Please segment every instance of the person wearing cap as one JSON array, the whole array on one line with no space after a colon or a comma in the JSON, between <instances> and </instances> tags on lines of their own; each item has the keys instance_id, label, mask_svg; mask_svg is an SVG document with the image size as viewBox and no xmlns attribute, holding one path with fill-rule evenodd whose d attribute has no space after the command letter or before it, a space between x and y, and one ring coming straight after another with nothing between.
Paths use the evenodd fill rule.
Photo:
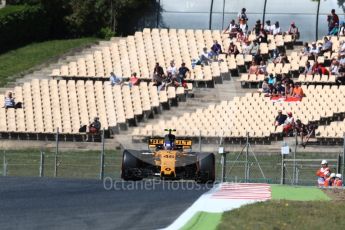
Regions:
<instances>
[{"instance_id":1,"label":"person wearing cap","mask_svg":"<svg viewBox=\"0 0 345 230\"><path fill-rule=\"evenodd\" d=\"M312 47L310 49L309 54L310 52L309 58L315 60L316 60L318 55L320 51L318 47L317 46L316 42L312 42Z\"/></svg>"},{"instance_id":2,"label":"person wearing cap","mask_svg":"<svg viewBox=\"0 0 345 230\"><path fill-rule=\"evenodd\" d=\"M324 183L324 187L330 187L334 185L334 182L336 175L335 173L331 173L329 176L329 177L326 178Z\"/></svg>"},{"instance_id":3,"label":"person wearing cap","mask_svg":"<svg viewBox=\"0 0 345 230\"><path fill-rule=\"evenodd\" d=\"M288 117L284 114L282 114L282 110L278 110L278 114L275 119L275 122L274 123L275 127L279 126L285 123L285 121L287 118Z\"/></svg>"},{"instance_id":4,"label":"person wearing cap","mask_svg":"<svg viewBox=\"0 0 345 230\"><path fill-rule=\"evenodd\" d=\"M316 172L316 176L318 177L317 181L319 186L322 187L324 186L325 180L327 177L331 172L328 166L328 164L327 160L322 160L321 164L321 168Z\"/></svg>"},{"instance_id":5,"label":"person wearing cap","mask_svg":"<svg viewBox=\"0 0 345 230\"><path fill-rule=\"evenodd\" d=\"M292 36L293 41L297 41L295 40L299 39L300 35L298 28L295 24L295 22L291 22L289 29L288 28L287 34L292 35Z\"/></svg>"},{"instance_id":6,"label":"person wearing cap","mask_svg":"<svg viewBox=\"0 0 345 230\"><path fill-rule=\"evenodd\" d=\"M340 174L336 174L335 178L333 182L333 186L336 187L342 187L343 185L342 179L342 175Z\"/></svg>"},{"instance_id":7,"label":"person wearing cap","mask_svg":"<svg viewBox=\"0 0 345 230\"><path fill-rule=\"evenodd\" d=\"M295 123L294 121L294 117L292 116L292 112L288 112L287 115L287 117L284 123L283 127L283 131L287 137L288 135L289 137L289 135L293 129Z\"/></svg>"},{"instance_id":8,"label":"person wearing cap","mask_svg":"<svg viewBox=\"0 0 345 230\"><path fill-rule=\"evenodd\" d=\"M89 125L89 133L95 134L100 132L101 126L101 124L99 120L99 117L95 117L93 122Z\"/></svg>"}]
</instances>

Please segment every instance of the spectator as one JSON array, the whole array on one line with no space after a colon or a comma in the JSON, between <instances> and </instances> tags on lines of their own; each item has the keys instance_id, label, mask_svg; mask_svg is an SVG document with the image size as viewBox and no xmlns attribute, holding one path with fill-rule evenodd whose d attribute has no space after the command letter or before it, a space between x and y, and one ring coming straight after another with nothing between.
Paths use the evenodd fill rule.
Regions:
<instances>
[{"instance_id":1,"label":"spectator","mask_svg":"<svg viewBox=\"0 0 345 230\"><path fill-rule=\"evenodd\" d=\"M261 22L260 20L257 20L255 25L253 29L254 32L257 37L259 36L260 32L262 27Z\"/></svg>"},{"instance_id":2,"label":"spectator","mask_svg":"<svg viewBox=\"0 0 345 230\"><path fill-rule=\"evenodd\" d=\"M268 36L265 30L263 29L261 29L259 33L259 36L256 38L258 39L256 39L259 44L263 43L267 43L268 41Z\"/></svg>"},{"instance_id":3,"label":"spectator","mask_svg":"<svg viewBox=\"0 0 345 230\"><path fill-rule=\"evenodd\" d=\"M339 31L338 34L340 36L345 36L345 22L343 21L340 25Z\"/></svg>"},{"instance_id":4,"label":"spectator","mask_svg":"<svg viewBox=\"0 0 345 230\"><path fill-rule=\"evenodd\" d=\"M294 84L292 83L286 83L285 86L285 96L288 97L293 95Z\"/></svg>"},{"instance_id":5,"label":"spectator","mask_svg":"<svg viewBox=\"0 0 345 230\"><path fill-rule=\"evenodd\" d=\"M110 73L110 77L109 79L112 86L117 85L121 85L123 80L122 79L121 77L117 77L113 72Z\"/></svg>"},{"instance_id":6,"label":"spectator","mask_svg":"<svg viewBox=\"0 0 345 230\"><path fill-rule=\"evenodd\" d=\"M181 65L181 66L178 71L179 72L177 80L182 86L186 87L185 80L187 76L187 74L191 74L191 71L186 67L184 61Z\"/></svg>"},{"instance_id":7,"label":"spectator","mask_svg":"<svg viewBox=\"0 0 345 230\"><path fill-rule=\"evenodd\" d=\"M345 41L341 41L340 43L340 47L338 55L338 58L340 58L343 53L344 55L345 51Z\"/></svg>"},{"instance_id":8,"label":"spectator","mask_svg":"<svg viewBox=\"0 0 345 230\"><path fill-rule=\"evenodd\" d=\"M309 52L310 54L309 58L314 59L312 60L317 60L317 57L320 51L318 47L316 46L316 42L312 42L312 47L311 47Z\"/></svg>"},{"instance_id":9,"label":"spectator","mask_svg":"<svg viewBox=\"0 0 345 230\"><path fill-rule=\"evenodd\" d=\"M313 66L309 63L311 62L307 61L305 66L304 69L303 74L307 75L312 74L313 74Z\"/></svg>"},{"instance_id":10,"label":"spectator","mask_svg":"<svg viewBox=\"0 0 345 230\"><path fill-rule=\"evenodd\" d=\"M230 55L234 55L236 57L239 52L237 47L236 44L235 45L233 41L231 41L229 46L228 51L226 56Z\"/></svg>"},{"instance_id":11,"label":"spectator","mask_svg":"<svg viewBox=\"0 0 345 230\"><path fill-rule=\"evenodd\" d=\"M256 65L260 65L261 61L263 61L264 60L261 54L261 52L259 48L253 58L254 62L255 60Z\"/></svg>"},{"instance_id":12,"label":"spectator","mask_svg":"<svg viewBox=\"0 0 345 230\"><path fill-rule=\"evenodd\" d=\"M297 134L301 136L302 144L304 143L304 136L308 135L309 131L307 125L303 124L300 119L297 119L296 122L295 126L297 133Z\"/></svg>"},{"instance_id":13,"label":"spectator","mask_svg":"<svg viewBox=\"0 0 345 230\"><path fill-rule=\"evenodd\" d=\"M253 47L253 43L251 41L247 40L247 42L246 40L242 46L242 52L244 55L248 55L252 54Z\"/></svg>"},{"instance_id":14,"label":"spectator","mask_svg":"<svg viewBox=\"0 0 345 230\"><path fill-rule=\"evenodd\" d=\"M339 62L335 59L333 59L330 67L329 68L329 75L338 75L339 73Z\"/></svg>"},{"instance_id":15,"label":"spectator","mask_svg":"<svg viewBox=\"0 0 345 230\"><path fill-rule=\"evenodd\" d=\"M321 168L317 171L316 175L318 176L318 184L321 188L322 186L323 188L324 184L327 174L330 174L331 172L328 166L328 162L326 160L322 160L321 164Z\"/></svg>"},{"instance_id":16,"label":"spectator","mask_svg":"<svg viewBox=\"0 0 345 230\"><path fill-rule=\"evenodd\" d=\"M248 26L246 22L246 20L242 19L240 19L239 26L239 30L240 30L245 34L243 35L247 35L248 31Z\"/></svg>"},{"instance_id":17,"label":"spectator","mask_svg":"<svg viewBox=\"0 0 345 230\"><path fill-rule=\"evenodd\" d=\"M310 54L310 48L307 42L305 42L301 53L301 56L309 56Z\"/></svg>"},{"instance_id":18,"label":"spectator","mask_svg":"<svg viewBox=\"0 0 345 230\"><path fill-rule=\"evenodd\" d=\"M17 102L16 104L15 100L14 96L13 98L12 92L8 92L8 94L6 98L5 96L4 103L4 107L5 109L12 108L16 109L18 108L22 108L22 102Z\"/></svg>"},{"instance_id":19,"label":"spectator","mask_svg":"<svg viewBox=\"0 0 345 230\"><path fill-rule=\"evenodd\" d=\"M342 179L342 175L340 174L336 174L335 179L333 183L333 186L336 187L342 187L343 186Z\"/></svg>"},{"instance_id":20,"label":"spectator","mask_svg":"<svg viewBox=\"0 0 345 230\"><path fill-rule=\"evenodd\" d=\"M338 77L337 75L335 82L336 80L336 84L340 85L341 83L341 85L345 84L345 63L341 64L340 63L339 72Z\"/></svg>"},{"instance_id":21,"label":"spectator","mask_svg":"<svg viewBox=\"0 0 345 230\"><path fill-rule=\"evenodd\" d=\"M239 12L237 18L238 16L238 21L239 23L241 19L245 21L247 24L248 18L246 14L246 8L242 8L241 12Z\"/></svg>"},{"instance_id":22,"label":"spectator","mask_svg":"<svg viewBox=\"0 0 345 230\"><path fill-rule=\"evenodd\" d=\"M329 37L324 37L324 44L323 44L321 49L319 53L321 54L319 55L323 55L326 52L330 52L332 51L332 47L333 43L327 38Z\"/></svg>"},{"instance_id":23,"label":"spectator","mask_svg":"<svg viewBox=\"0 0 345 230\"><path fill-rule=\"evenodd\" d=\"M257 74L258 70L258 66L256 65L255 61L252 61L251 66L249 68L248 73L251 74Z\"/></svg>"},{"instance_id":24,"label":"spectator","mask_svg":"<svg viewBox=\"0 0 345 230\"><path fill-rule=\"evenodd\" d=\"M89 125L89 133L94 134L95 134L99 133L101 128L101 124L98 117L95 117L93 122Z\"/></svg>"},{"instance_id":25,"label":"spectator","mask_svg":"<svg viewBox=\"0 0 345 230\"><path fill-rule=\"evenodd\" d=\"M284 96L285 94L285 88L280 81L278 81L276 87L275 86L276 91L275 93L280 96Z\"/></svg>"},{"instance_id":26,"label":"spectator","mask_svg":"<svg viewBox=\"0 0 345 230\"><path fill-rule=\"evenodd\" d=\"M270 93L270 88L269 87L268 80L267 79L263 79L265 80L263 81L261 89L260 88L259 92L267 94Z\"/></svg>"},{"instance_id":27,"label":"spectator","mask_svg":"<svg viewBox=\"0 0 345 230\"><path fill-rule=\"evenodd\" d=\"M160 63L156 63L153 73L153 79L154 85L158 87L158 91L160 91L164 85L163 83L166 79L163 68L158 64Z\"/></svg>"},{"instance_id":28,"label":"spectator","mask_svg":"<svg viewBox=\"0 0 345 230\"><path fill-rule=\"evenodd\" d=\"M335 173L331 173L329 176L329 177L326 178L324 183L324 187L329 187L333 186L336 175Z\"/></svg>"},{"instance_id":29,"label":"spectator","mask_svg":"<svg viewBox=\"0 0 345 230\"><path fill-rule=\"evenodd\" d=\"M241 44L246 42L248 40L246 34L245 35L241 29L239 29L239 30L236 37L237 42L240 42Z\"/></svg>"},{"instance_id":30,"label":"spectator","mask_svg":"<svg viewBox=\"0 0 345 230\"><path fill-rule=\"evenodd\" d=\"M284 123L283 128L283 132L284 132L286 136L290 136L291 132L293 131L294 125L295 124L294 119L291 112L288 112L287 115L288 115Z\"/></svg>"},{"instance_id":31,"label":"spectator","mask_svg":"<svg viewBox=\"0 0 345 230\"><path fill-rule=\"evenodd\" d=\"M294 41L295 41L299 39L300 35L298 28L295 24L295 22L291 22L290 26L287 32L287 34L292 35L293 42Z\"/></svg>"},{"instance_id":32,"label":"spectator","mask_svg":"<svg viewBox=\"0 0 345 230\"><path fill-rule=\"evenodd\" d=\"M137 76L137 73L136 72L132 73L132 74L129 80L129 85L130 87L135 86L140 84L140 80Z\"/></svg>"},{"instance_id":33,"label":"spectator","mask_svg":"<svg viewBox=\"0 0 345 230\"><path fill-rule=\"evenodd\" d=\"M271 21L269 20L267 20L264 26L264 31L265 29L266 33L271 34L273 33L273 28L275 27L271 25Z\"/></svg>"},{"instance_id":34,"label":"spectator","mask_svg":"<svg viewBox=\"0 0 345 230\"><path fill-rule=\"evenodd\" d=\"M154 73L153 73L155 77L163 78L164 76L164 72L163 68L158 64L160 63L156 63L154 70Z\"/></svg>"},{"instance_id":35,"label":"spectator","mask_svg":"<svg viewBox=\"0 0 345 230\"><path fill-rule=\"evenodd\" d=\"M229 34L229 38L231 39L235 37L236 37L238 29L238 25L236 25L235 20L231 20L228 26L223 32L225 34Z\"/></svg>"},{"instance_id":36,"label":"spectator","mask_svg":"<svg viewBox=\"0 0 345 230\"><path fill-rule=\"evenodd\" d=\"M295 86L293 90L292 96L297 98L301 98L304 97L304 93L302 88L301 88L299 84L295 84Z\"/></svg>"},{"instance_id":37,"label":"spectator","mask_svg":"<svg viewBox=\"0 0 345 230\"><path fill-rule=\"evenodd\" d=\"M251 54L255 55L256 54L257 54L260 49L260 47L258 43L257 43L254 39L253 44L251 51Z\"/></svg>"},{"instance_id":38,"label":"spectator","mask_svg":"<svg viewBox=\"0 0 345 230\"><path fill-rule=\"evenodd\" d=\"M337 23L339 26L339 18L337 14L335 13L335 9L332 9L331 12L332 13L327 16L328 27L328 30L329 34L336 25Z\"/></svg>"},{"instance_id":39,"label":"spectator","mask_svg":"<svg viewBox=\"0 0 345 230\"><path fill-rule=\"evenodd\" d=\"M338 23L335 23L335 25L331 31L330 30L329 35L333 36L337 36L339 32L339 27Z\"/></svg>"},{"instance_id":40,"label":"spectator","mask_svg":"<svg viewBox=\"0 0 345 230\"><path fill-rule=\"evenodd\" d=\"M293 80L291 79L289 75L283 74L282 75L282 79L281 80L284 85L287 84L294 84Z\"/></svg>"},{"instance_id":41,"label":"spectator","mask_svg":"<svg viewBox=\"0 0 345 230\"><path fill-rule=\"evenodd\" d=\"M265 61L261 61L259 66L258 69L258 73L256 74L267 74L267 69Z\"/></svg>"},{"instance_id":42,"label":"spectator","mask_svg":"<svg viewBox=\"0 0 345 230\"><path fill-rule=\"evenodd\" d=\"M278 21L276 21L274 25L274 27L272 33L274 36L280 34L281 34L281 29Z\"/></svg>"},{"instance_id":43,"label":"spectator","mask_svg":"<svg viewBox=\"0 0 345 230\"><path fill-rule=\"evenodd\" d=\"M276 127L284 124L287 118L287 116L281 113L283 112L280 110L278 110L278 115L276 116L274 124L275 126Z\"/></svg>"},{"instance_id":44,"label":"spectator","mask_svg":"<svg viewBox=\"0 0 345 230\"><path fill-rule=\"evenodd\" d=\"M202 52L199 57L200 63L202 65L207 65L212 62L212 59L211 61L210 56L208 52L207 53L207 49L208 48L204 47Z\"/></svg>"},{"instance_id":45,"label":"spectator","mask_svg":"<svg viewBox=\"0 0 345 230\"><path fill-rule=\"evenodd\" d=\"M276 81L276 77L271 73L270 72L268 80L268 84L273 85L275 85Z\"/></svg>"},{"instance_id":46,"label":"spectator","mask_svg":"<svg viewBox=\"0 0 345 230\"><path fill-rule=\"evenodd\" d=\"M214 40L214 43L211 48L211 56L213 59L214 60L218 60L219 53L220 54L222 53L222 49L220 44L219 44L217 40Z\"/></svg>"},{"instance_id":47,"label":"spectator","mask_svg":"<svg viewBox=\"0 0 345 230\"><path fill-rule=\"evenodd\" d=\"M170 61L170 65L167 69L167 75L168 79L172 79L176 78L176 77L178 73L178 71L175 65L175 63L172 59L172 61Z\"/></svg>"}]
</instances>

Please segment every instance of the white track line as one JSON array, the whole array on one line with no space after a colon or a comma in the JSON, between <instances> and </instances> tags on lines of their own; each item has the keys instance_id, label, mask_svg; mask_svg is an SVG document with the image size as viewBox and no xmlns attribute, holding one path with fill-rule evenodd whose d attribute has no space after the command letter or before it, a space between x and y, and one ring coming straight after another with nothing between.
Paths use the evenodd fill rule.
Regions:
<instances>
[{"instance_id":1,"label":"white track line","mask_svg":"<svg viewBox=\"0 0 345 230\"><path fill-rule=\"evenodd\" d=\"M227 183L225 184L221 184L215 185L215 187L208 192L204 194L199 198L168 227L164 230L175 230L180 229L187 224L190 219L198 212L220 213L241 207L241 206L257 202L265 201L271 199L271 193L270 186L266 184L231 184ZM235 188L241 188L239 189L233 189Z\"/></svg>"}]
</instances>

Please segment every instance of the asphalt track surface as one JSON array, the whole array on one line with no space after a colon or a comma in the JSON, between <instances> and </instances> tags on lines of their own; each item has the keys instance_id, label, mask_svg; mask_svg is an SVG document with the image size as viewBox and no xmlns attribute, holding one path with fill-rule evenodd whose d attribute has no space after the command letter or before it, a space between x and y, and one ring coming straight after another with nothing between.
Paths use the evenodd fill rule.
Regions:
<instances>
[{"instance_id":1,"label":"asphalt track surface","mask_svg":"<svg viewBox=\"0 0 345 230\"><path fill-rule=\"evenodd\" d=\"M190 182L161 182L157 181L135 182L124 182L108 180L104 182L95 180L81 180L37 178L0 177L0 229L75 229L156 229L163 228L169 225L201 195L210 189L212 185L201 185Z\"/></svg>"}]
</instances>

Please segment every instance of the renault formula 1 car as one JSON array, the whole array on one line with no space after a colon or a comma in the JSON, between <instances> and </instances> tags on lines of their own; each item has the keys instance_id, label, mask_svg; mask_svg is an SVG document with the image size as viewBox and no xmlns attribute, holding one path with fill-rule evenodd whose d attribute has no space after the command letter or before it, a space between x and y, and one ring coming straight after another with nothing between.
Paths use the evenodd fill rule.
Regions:
<instances>
[{"instance_id":1,"label":"renault formula 1 car","mask_svg":"<svg viewBox=\"0 0 345 230\"><path fill-rule=\"evenodd\" d=\"M163 138L152 138L148 140L149 151L128 150L128 149L123 151L122 168L121 177L125 180L141 180L144 178L148 178L159 177L163 179L177 179L194 180L200 183L215 182L215 157L213 153L204 153L192 152L192 140L188 139L175 139L175 136L171 133L176 130L169 129L167 135Z\"/></svg>"}]
</instances>

